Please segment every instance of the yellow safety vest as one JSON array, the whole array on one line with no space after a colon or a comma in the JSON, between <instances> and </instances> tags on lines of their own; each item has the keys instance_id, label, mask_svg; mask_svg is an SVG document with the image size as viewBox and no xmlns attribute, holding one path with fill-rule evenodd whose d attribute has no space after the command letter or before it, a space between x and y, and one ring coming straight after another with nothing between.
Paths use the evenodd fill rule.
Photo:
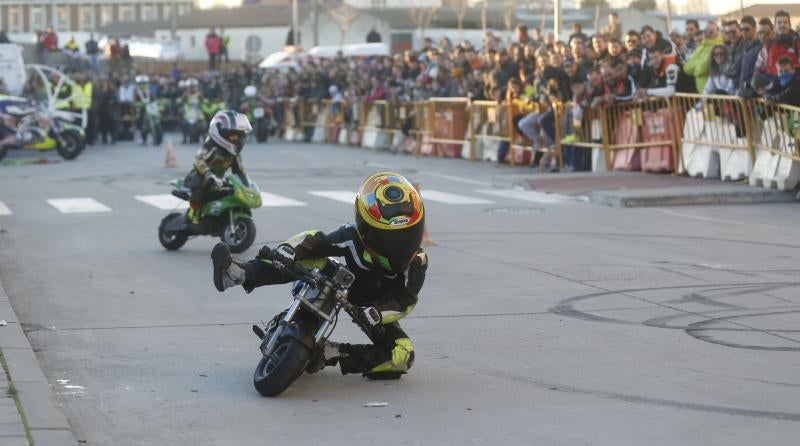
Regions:
<instances>
[{"instance_id":1,"label":"yellow safety vest","mask_svg":"<svg viewBox=\"0 0 800 446\"><path fill-rule=\"evenodd\" d=\"M83 108L90 109L92 104L92 96L93 86L91 81L87 81L82 87L80 85L76 84L77 89L75 97L73 100L74 108Z\"/></svg>"}]
</instances>

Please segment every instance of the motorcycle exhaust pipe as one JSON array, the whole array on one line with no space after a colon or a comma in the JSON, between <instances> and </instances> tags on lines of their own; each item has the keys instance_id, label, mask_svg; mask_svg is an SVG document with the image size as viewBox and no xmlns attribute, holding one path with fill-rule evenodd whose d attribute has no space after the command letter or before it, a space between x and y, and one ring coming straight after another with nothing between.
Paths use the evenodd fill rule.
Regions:
<instances>
[{"instance_id":1,"label":"motorcycle exhaust pipe","mask_svg":"<svg viewBox=\"0 0 800 446\"><path fill-rule=\"evenodd\" d=\"M262 340L266 337L266 333L260 326L256 325L252 325L252 329L255 334Z\"/></svg>"}]
</instances>

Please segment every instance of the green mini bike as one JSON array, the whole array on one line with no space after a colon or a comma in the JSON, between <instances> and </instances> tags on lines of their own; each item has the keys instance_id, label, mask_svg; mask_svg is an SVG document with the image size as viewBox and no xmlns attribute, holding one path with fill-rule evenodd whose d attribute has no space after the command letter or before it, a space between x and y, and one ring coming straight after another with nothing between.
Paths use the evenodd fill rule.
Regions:
<instances>
[{"instance_id":1,"label":"green mini bike","mask_svg":"<svg viewBox=\"0 0 800 446\"><path fill-rule=\"evenodd\" d=\"M232 252L240 253L248 249L255 242L256 230L252 217L251 209L259 208L263 204L258 186L252 181L248 187L235 175L226 175L224 187L205 193L210 200L201 206L198 202L192 201L190 189L184 185L184 179L173 180L170 184L174 186L173 195L189 202L189 207L185 213L173 212L162 219L159 229L159 241L166 250L176 250L182 247L190 237L201 235L217 237L229 245Z\"/></svg>"}]
</instances>

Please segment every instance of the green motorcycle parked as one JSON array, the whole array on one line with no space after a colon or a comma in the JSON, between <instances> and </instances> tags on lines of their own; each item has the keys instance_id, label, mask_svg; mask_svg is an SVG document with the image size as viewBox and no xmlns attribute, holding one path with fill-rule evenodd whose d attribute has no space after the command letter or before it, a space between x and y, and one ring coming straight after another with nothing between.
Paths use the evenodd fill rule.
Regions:
<instances>
[{"instance_id":1,"label":"green motorcycle parked","mask_svg":"<svg viewBox=\"0 0 800 446\"><path fill-rule=\"evenodd\" d=\"M162 219L159 229L159 241L166 250L176 250L182 247L191 236L206 235L217 237L229 245L232 252L240 253L248 249L255 242L256 230L252 217L251 209L259 208L263 204L258 186L252 182L247 186L235 175L226 175L225 186L207 193L210 201L202 205L191 200L191 191L184 184L184 179L173 180L170 184L174 186L173 195L189 202L189 208L185 213L173 212Z\"/></svg>"}]
</instances>

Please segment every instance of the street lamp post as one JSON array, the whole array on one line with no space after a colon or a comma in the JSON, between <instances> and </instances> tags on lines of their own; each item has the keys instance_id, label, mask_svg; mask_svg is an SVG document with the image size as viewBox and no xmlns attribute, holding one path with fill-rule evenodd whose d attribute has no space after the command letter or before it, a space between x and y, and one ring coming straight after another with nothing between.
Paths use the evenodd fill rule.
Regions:
<instances>
[{"instance_id":1,"label":"street lamp post","mask_svg":"<svg viewBox=\"0 0 800 446\"><path fill-rule=\"evenodd\" d=\"M172 0L171 5L170 24L171 36L171 40L174 41L176 40L177 30L177 0Z\"/></svg>"},{"instance_id":2,"label":"street lamp post","mask_svg":"<svg viewBox=\"0 0 800 446\"><path fill-rule=\"evenodd\" d=\"M292 0L292 37L294 46L299 46L298 37L298 23L297 0Z\"/></svg>"},{"instance_id":3,"label":"street lamp post","mask_svg":"<svg viewBox=\"0 0 800 446\"><path fill-rule=\"evenodd\" d=\"M558 42L561 31L561 22L562 4L562 0L553 0L554 10L554 15L553 23L555 39Z\"/></svg>"}]
</instances>

